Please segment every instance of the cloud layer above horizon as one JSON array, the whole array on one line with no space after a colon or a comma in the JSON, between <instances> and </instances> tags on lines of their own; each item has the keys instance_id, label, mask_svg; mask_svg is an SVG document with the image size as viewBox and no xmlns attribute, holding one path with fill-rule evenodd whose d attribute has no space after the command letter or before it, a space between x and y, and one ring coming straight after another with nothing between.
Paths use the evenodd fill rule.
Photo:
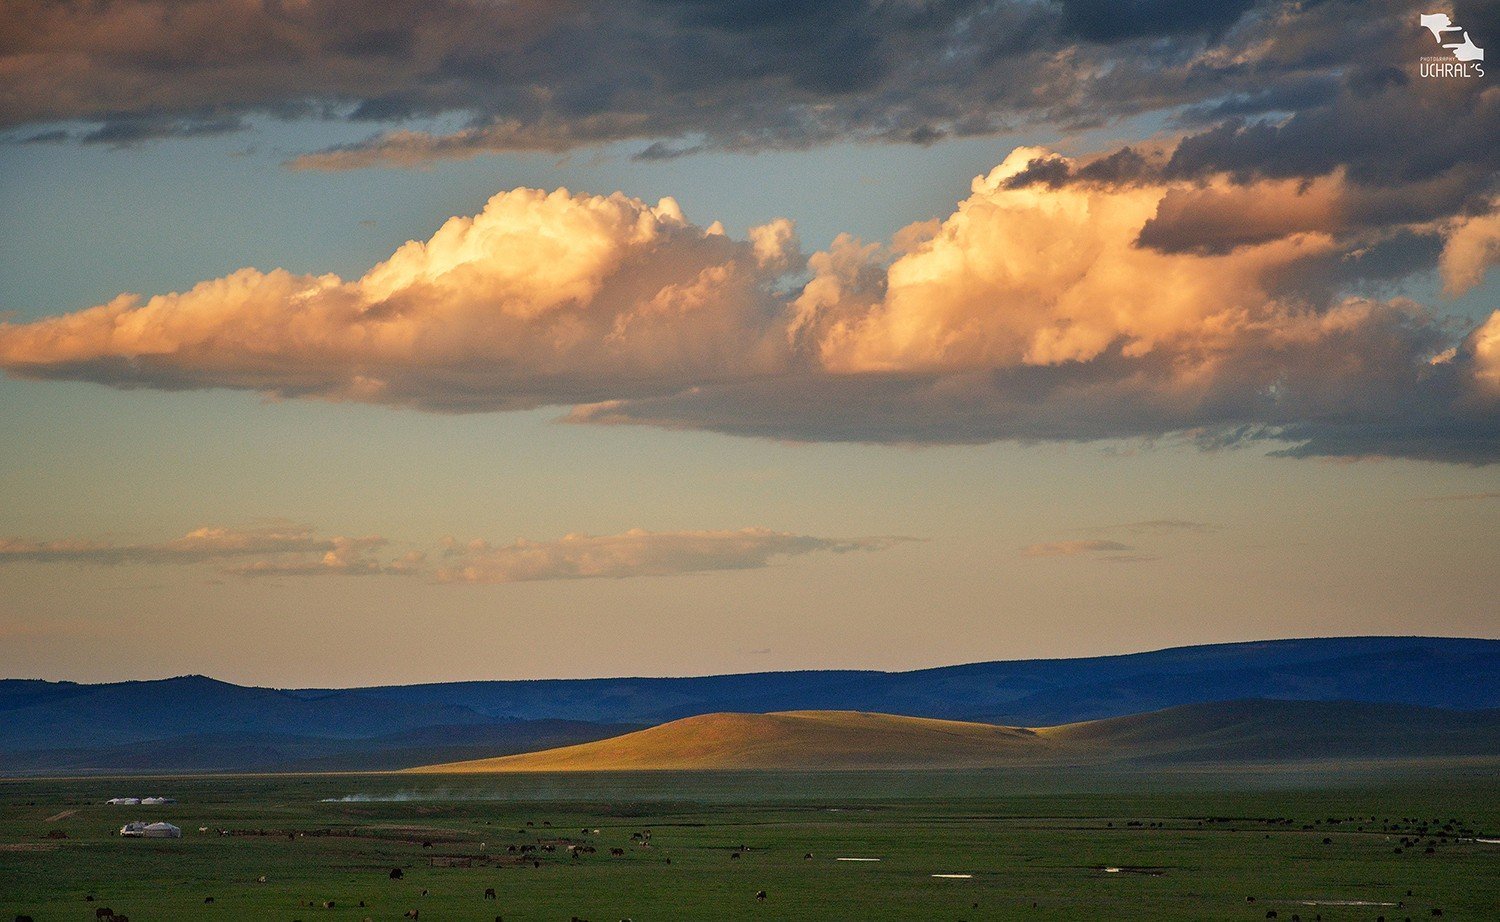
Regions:
<instances>
[{"instance_id":1,"label":"cloud layer above horizon","mask_svg":"<svg viewBox=\"0 0 1500 922\"><path fill-rule=\"evenodd\" d=\"M846 140L922 143L1040 123L1062 132L1150 114L1155 135L1071 158L1037 147L1016 148L941 219L913 224L881 243L841 236L822 252L803 253L791 220L779 219L733 239L718 225L689 222L675 202L526 189L500 192L475 217L456 217L356 279L246 268L176 294L134 297L28 323L0 323L0 366L16 378L85 380L123 388L238 388L278 397L352 401L440 412L493 412L559 405L573 423L649 425L806 441L961 443L1185 437L1207 448L1270 439L1286 455L1405 457L1477 464L1500 461L1500 314L1460 316L1409 298L1410 282L1438 277L1447 298L1479 289L1500 253L1500 93L1491 78L1421 78L1415 62L1438 50L1410 3L1180 2L717 2L634 0L618 3L241 3L230 0L110 0L86 5L13 0L0 4L0 61L16 90L0 98L0 126L36 128L33 140L129 141L235 129L248 114L354 120L386 127L363 142L301 156L295 167L411 166L505 149L561 151L638 138L644 159L668 159L698 150L794 149ZM1494 4L1456 3L1452 17L1476 36L1500 36ZM414 126L412 119L461 117L464 126L445 135Z\"/></svg>"},{"instance_id":2,"label":"cloud layer above horizon","mask_svg":"<svg viewBox=\"0 0 1500 922\"><path fill-rule=\"evenodd\" d=\"M882 246L841 235L827 251L803 254L791 221L776 220L739 239L689 221L674 202L521 189L496 194L478 216L452 218L427 241L411 241L357 280L245 268L184 291L143 300L129 294L81 312L0 326L0 366L15 378L89 380L121 388L236 388L287 398L354 401L440 412L477 412L569 405L573 423L645 424L798 440L920 443L1151 438L1177 433L1214 447L1253 439L1281 439L1291 455L1406 456L1477 464L1500 460L1500 312L1467 327L1405 297L1362 294L1358 289L1435 267L1453 293L1476 286L1499 254L1500 211L1468 190L1455 213L1435 214L1417 194L1428 178L1388 183L1358 179L1355 164L1339 164L1315 180L1236 175L1199 164L1189 137L1176 144L1071 160L1040 148L1016 148L945 220L913 224Z\"/></svg>"},{"instance_id":3,"label":"cloud layer above horizon","mask_svg":"<svg viewBox=\"0 0 1500 922\"><path fill-rule=\"evenodd\" d=\"M429 550L410 550L398 555L380 554L391 542L382 536L320 536L306 525L276 524L238 528L204 527L167 542L135 543L78 539L39 541L13 537L0 539L0 566L15 563L67 563L93 566L214 564L222 574L248 578L318 576L417 576L436 582L490 584L551 580L636 577L764 568L781 559L822 551L840 553L879 551L912 539L892 536L843 539L824 538L758 528L664 532L635 529L614 536L570 534L553 541L518 540L499 546L479 538L463 543L449 536Z\"/></svg>"}]
</instances>

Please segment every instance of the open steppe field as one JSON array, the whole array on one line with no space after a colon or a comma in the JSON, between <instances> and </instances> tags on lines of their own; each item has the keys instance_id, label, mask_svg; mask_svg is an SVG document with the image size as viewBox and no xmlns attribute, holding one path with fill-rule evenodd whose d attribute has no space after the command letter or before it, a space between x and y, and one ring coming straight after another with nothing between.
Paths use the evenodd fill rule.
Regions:
<instances>
[{"instance_id":1,"label":"open steppe field","mask_svg":"<svg viewBox=\"0 0 1500 922\"><path fill-rule=\"evenodd\" d=\"M468 776L337 775L0 781L0 912L44 921L93 919L105 907L132 920L399 920L415 909L423 920L777 920L1188 919L1371 920L1500 918L1500 845L1475 840L1500 837L1500 766L1493 762L1185 771L1002 770L930 773L664 773ZM113 834L125 821L166 819L184 829L181 840L128 840ZM180 803L161 807L107 806L109 796L174 796Z\"/></svg>"}]
</instances>

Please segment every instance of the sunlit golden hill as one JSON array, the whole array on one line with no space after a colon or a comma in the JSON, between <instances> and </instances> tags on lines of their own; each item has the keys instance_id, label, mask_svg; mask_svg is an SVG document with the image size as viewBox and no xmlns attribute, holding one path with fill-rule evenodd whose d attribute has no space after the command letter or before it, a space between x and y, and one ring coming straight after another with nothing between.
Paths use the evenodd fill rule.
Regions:
<instances>
[{"instance_id":1,"label":"sunlit golden hill","mask_svg":"<svg viewBox=\"0 0 1500 922\"><path fill-rule=\"evenodd\" d=\"M1453 711L1386 704L1253 700L1183 706L1150 713L1043 728L1026 728L850 711L791 711L762 714L716 713L690 717L608 739L530 753L426 766L409 771L452 773L667 770L811 770L976 768L1045 764L1273 762L1500 756L1500 711Z\"/></svg>"},{"instance_id":2,"label":"sunlit golden hill","mask_svg":"<svg viewBox=\"0 0 1500 922\"><path fill-rule=\"evenodd\" d=\"M828 769L932 767L976 767L994 764L999 756L1016 760L1056 748L1032 730L985 724L848 711L791 711L765 714L718 713L689 717L606 740L532 753L419 768L413 771L470 772L564 771L678 769Z\"/></svg>"}]
</instances>

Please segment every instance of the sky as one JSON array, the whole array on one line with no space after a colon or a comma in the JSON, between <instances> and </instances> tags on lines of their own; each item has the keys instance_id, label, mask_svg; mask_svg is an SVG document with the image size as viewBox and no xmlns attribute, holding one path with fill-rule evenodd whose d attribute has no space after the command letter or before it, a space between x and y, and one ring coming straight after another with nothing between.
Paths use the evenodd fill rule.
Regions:
<instances>
[{"instance_id":1,"label":"sky","mask_svg":"<svg viewBox=\"0 0 1500 922\"><path fill-rule=\"evenodd\" d=\"M117 0L85 5L0 1L0 243L0 675L99 682L197 673L271 687L835 668L905 669L978 660L1110 654L1198 643L1363 633L1500 637L1500 272L1500 87L1456 46L1500 38L1500 5L1455 3L1433 30L1410 3L834 2L376 3Z\"/></svg>"}]
</instances>

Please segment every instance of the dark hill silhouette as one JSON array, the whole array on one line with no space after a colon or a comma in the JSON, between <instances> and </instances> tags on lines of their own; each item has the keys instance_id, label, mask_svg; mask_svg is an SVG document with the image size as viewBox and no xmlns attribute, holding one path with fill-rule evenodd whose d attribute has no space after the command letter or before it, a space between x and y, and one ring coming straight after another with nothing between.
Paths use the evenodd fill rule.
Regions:
<instances>
[{"instance_id":1,"label":"dark hill silhouette","mask_svg":"<svg viewBox=\"0 0 1500 922\"><path fill-rule=\"evenodd\" d=\"M489 745L491 754L607 737L625 726L641 727L712 712L863 711L1019 726L1046 726L1156 711L1177 706L1244 699L1365 702L1460 710L1500 708L1500 641L1452 638L1362 637L1289 640L1198 646L1110 657L988 662L903 672L829 670L697 677L468 682L342 689L274 689L237 686L200 676L101 684L0 679L0 771L140 770L196 765L264 770L308 765L310 760L350 767L367 755L372 767L412 764L462 758L477 752L465 746ZM525 728L528 721L563 721L572 738L540 742ZM153 740L150 751L129 748ZM423 743L401 742L415 734Z\"/></svg>"},{"instance_id":2,"label":"dark hill silhouette","mask_svg":"<svg viewBox=\"0 0 1500 922\"><path fill-rule=\"evenodd\" d=\"M716 711L861 710L1009 724L1052 724L1137 713L1190 703L1255 698L1388 702L1454 709L1500 707L1500 641L1417 637L1359 637L1287 640L1199 646L1109 657L988 662L903 672L849 671L784 672L686 678L638 678L451 683L361 689L362 693L415 704L458 704L487 715L529 718L548 717L611 722L653 723Z\"/></svg>"}]
</instances>

